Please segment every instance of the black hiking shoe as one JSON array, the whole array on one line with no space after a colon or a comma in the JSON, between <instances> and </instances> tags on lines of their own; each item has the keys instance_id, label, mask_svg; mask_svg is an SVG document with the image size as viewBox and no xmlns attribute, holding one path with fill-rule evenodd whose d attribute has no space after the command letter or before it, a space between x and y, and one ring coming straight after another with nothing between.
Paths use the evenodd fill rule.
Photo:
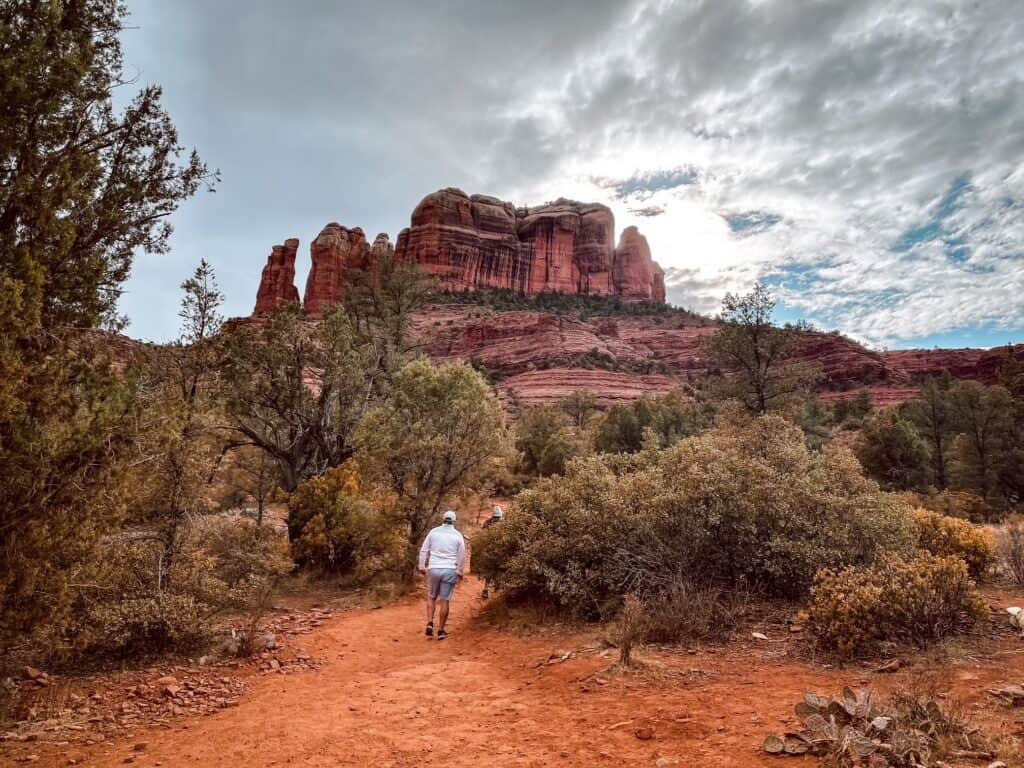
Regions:
<instances>
[{"instance_id":1,"label":"black hiking shoe","mask_svg":"<svg viewBox=\"0 0 1024 768\"><path fill-rule=\"evenodd\" d=\"M434 633L433 621L428 623L425 630L425 635L428 637L432 637Z\"/></svg>"},{"instance_id":2,"label":"black hiking shoe","mask_svg":"<svg viewBox=\"0 0 1024 768\"><path fill-rule=\"evenodd\" d=\"M437 634L437 638L439 641L447 638L447 633L444 629L440 629Z\"/></svg>"}]
</instances>

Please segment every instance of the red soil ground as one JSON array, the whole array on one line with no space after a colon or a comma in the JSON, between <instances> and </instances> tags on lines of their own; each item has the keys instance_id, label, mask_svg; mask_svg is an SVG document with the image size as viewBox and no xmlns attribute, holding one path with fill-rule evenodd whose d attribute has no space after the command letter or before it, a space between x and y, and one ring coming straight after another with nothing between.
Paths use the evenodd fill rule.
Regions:
<instances>
[{"instance_id":1,"label":"red soil ground","mask_svg":"<svg viewBox=\"0 0 1024 768\"><path fill-rule=\"evenodd\" d=\"M758 625L772 640L755 641L747 627L738 639L724 648L645 652L646 670L622 675L608 671L616 659L589 636L554 628L520 637L478 620L480 583L471 577L461 585L452 606L451 637L442 643L422 636L422 604L412 597L378 610L363 609L336 615L301 640L305 650L327 661L321 669L290 675L249 673L249 690L238 705L208 716L176 719L166 728L135 732L130 738L90 746L0 743L0 763L36 756L36 765L121 766L297 766L716 766L727 767L815 765L813 758L771 758L760 751L766 733L797 725L791 709L806 690L837 694L843 685L869 685L880 692L911 684L926 672L937 675L940 688L963 702L971 718L989 733L1010 737L1024 733L1024 710L1003 709L986 691L994 685L1024 681L1024 643L993 623L971 650L960 655L919 657L897 674L876 674L866 665L837 669L797 658L798 643L780 623ZM1005 591L989 595L997 606L1021 597Z\"/></svg>"}]
</instances>

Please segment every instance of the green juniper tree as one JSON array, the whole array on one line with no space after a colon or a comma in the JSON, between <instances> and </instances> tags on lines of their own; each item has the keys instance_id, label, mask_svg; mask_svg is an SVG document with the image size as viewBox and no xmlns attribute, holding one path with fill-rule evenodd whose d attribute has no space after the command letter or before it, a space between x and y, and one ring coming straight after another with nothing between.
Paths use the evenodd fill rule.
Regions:
<instances>
[{"instance_id":1,"label":"green juniper tree","mask_svg":"<svg viewBox=\"0 0 1024 768\"><path fill-rule=\"evenodd\" d=\"M807 329L798 325L776 326L771 318L776 304L770 292L758 282L751 293L743 296L728 294L724 297L718 331L705 341L704 350L719 371L716 387L724 397L738 399L750 413L760 415L785 404L808 389L821 375L816 367L793 361L792 356L797 340Z\"/></svg>"},{"instance_id":2,"label":"green juniper tree","mask_svg":"<svg viewBox=\"0 0 1024 768\"><path fill-rule=\"evenodd\" d=\"M431 526L439 522L442 506L464 492L477 486L493 468L494 461L508 453L510 443L501 407L480 375L467 364L457 363L435 367L428 360L418 359L408 364L394 376L385 401L367 414L355 435L360 465L396 499L396 512L406 524L407 542L406 570L410 576L414 573L418 547Z\"/></svg>"},{"instance_id":3,"label":"green juniper tree","mask_svg":"<svg viewBox=\"0 0 1024 768\"><path fill-rule=\"evenodd\" d=\"M124 110L114 109L112 90L129 84L123 73L120 35L127 10L116 0L11 0L0 4L0 368L0 643L45 621L53 626L87 578L96 543L124 514L124 468L135 452L138 411L132 378L110 365L117 348L85 330L118 325L116 302L136 251L165 252L171 228L166 218L204 183L216 180L195 153L185 154L156 86L144 86Z\"/></svg>"},{"instance_id":4,"label":"green juniper tree","mask_svg":"<svg viewBox=\"0 0 1024 768\"><path fill-rule=\"evenodd\" d=\"M929 446L935 485L940 490L945 490L949 484L948 468L951 443L956 434L954 422L954 410L950 392L952 385L952 377L947 372L938 378L928 377L922 385L919 396L907 404L904 409L906 417L912 422Z\"/></svg>"}]
</instances>

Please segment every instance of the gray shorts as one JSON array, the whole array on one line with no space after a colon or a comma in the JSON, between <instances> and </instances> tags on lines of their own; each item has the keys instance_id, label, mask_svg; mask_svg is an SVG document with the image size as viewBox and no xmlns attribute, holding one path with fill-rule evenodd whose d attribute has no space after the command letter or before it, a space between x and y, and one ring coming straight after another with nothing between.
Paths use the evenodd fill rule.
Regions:
<instances>
[{"instance_id":1,"label":"gray shorts","mask_svg":"<svg viewBox=\"0 0 1024 768\"><path fill-rule=\"evenodd\" d=\"M456 569L447 568L445 569L428 569L427 574L427 578L428 594L431 599L435 599L439 597L443 600L450 600L454 591L458 579L458 575Z\"/></svg>"}]
</instances>

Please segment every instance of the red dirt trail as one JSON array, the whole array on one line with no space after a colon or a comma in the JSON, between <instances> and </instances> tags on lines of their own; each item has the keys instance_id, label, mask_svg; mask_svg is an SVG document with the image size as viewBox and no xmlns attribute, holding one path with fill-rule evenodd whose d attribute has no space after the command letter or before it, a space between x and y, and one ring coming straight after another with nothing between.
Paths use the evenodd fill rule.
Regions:
<instances>
[{"instance_id":1,"label":"red dirt trail","mask_svg":"<svg viewBox=\"0 0 1024 768\"><path fill-rule=\"evenodd\" d=\"M36 745L40 765L61 765L120 766L130 759L134 766L387 766L395 768L427 766L694 766L798 768L815 764L811 758L772 758L759 751L766 733L797 724L791 710L806 689L837 694L843 685L869 684L882 690L908 682L922 671L918 664L895 675L876 675L862 668L830 670L786 657L791 642L738 641L723 649L647 653L648 671L626 675L604 674L614 661L580 636L554 630L521 638L472 620L480 608L479 582L471 578L460 586L454 601L449 640L439 642L422 636L422 604L411 599L379 609L337 614L302 642L307 652L328 662L322 669L291 675L252 675L249 690L238 705L206 717L183 718L168 729L141 730L128 739L85 747ZM984 691L996 683L1024 680L1024 654L1011 651L988 660L944 666L944 681L987 729L1009 733L1021 730L1021 711L1001 710ZM569 649L575 652L563 662L548 659ZM138 742L148 743L143 752L132 751Z\"/></svg>"}]
</instances>

